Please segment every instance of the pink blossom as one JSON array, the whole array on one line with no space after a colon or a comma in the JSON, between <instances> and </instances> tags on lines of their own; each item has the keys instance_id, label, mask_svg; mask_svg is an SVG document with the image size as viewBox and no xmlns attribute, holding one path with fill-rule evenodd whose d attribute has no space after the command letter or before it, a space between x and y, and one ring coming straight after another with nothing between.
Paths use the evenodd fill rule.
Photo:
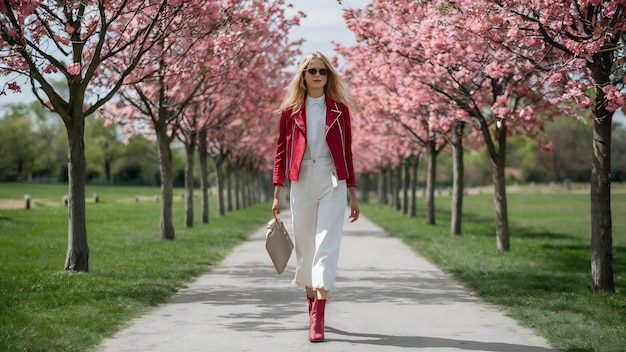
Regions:
<instances>
[{"instance_id":1,"label":"pink blossom","mask_svg":"<svg viewBox=\"0 0 626 352\"><path fill-rule=\"evenodd\" d=\"M21 92L21 88L15 81L13 82L8 83L7 88L12 91L17 93Z\"/></svg>"},{"instance_id":2,"label":"pink blossom","mask_svg":"<svg viewBox=\"0 0 626 352\"><path fill-rule=\"evenodd\" d=\"M65 29L67 33L71 35L73 34L75 30L73 26L69 23L69 22L65 24Z\"/></svg>"},{"instance_id":3,"label":"pink blossom","mask_svg":"<svg viewBox=\"0 0 626 352\"><path fill-rule=\"evenodd\" d=\"M67 70L68 74L73 75L71 76L76 76L80 74L81 68L80 63L73 63L67 66Z\"/></svg>"},{"instance_id":4,"label":"pink blossom","mask_svg":"<svg viewBox=\"0 0 626 352\"><path fill-rule=\"evenodd\" d=\"M508 100L508 96L506 95L499 95L496 99L496 103L504 106L506 105Z\"/></svg>"},{"instance_id":5,"label":"pink blossom","mask_svg":"<svg viewBox=\"0 0 626 352\"><path fill-rule=\"evenodd\" d=\"M43 105L47 107L49 110L54 112L55 110L55 109L50 100L45 100L47 101L44 101Z\"/></svg>"},{"instance_id":6,"label":"pink blossom","mask_svg":"<svg viewBox=\"0 0 626 352\"><path fill-rule=\"evenodd\" d=\"M51 64L44 66L42 70L43 70L44 73L48 74L52 73L57 72L57 67L55 65Z\"/></svg>"},{"instance_id":7,"label":"pink blossom","mask_svg":"<svg viewBox=\"0 0 626 352\"><path fill-rule=\"evenodd\" d=\"M586 109L593 105L593 100L591 99L587 96L582 96L584 97L580 97L578 101L578 105L580 109Z\"/></svg>"},{"instance_id":8,"label":"pink blossom","mask_svg":"<svg viewBox=\"0 0 626 352\"><path fill-rule=\"evenodd\" d=\"M549 78L548 81L551 86L560 86L565 80L565 78L562 72L556 72L549 76Z\"/></svg>"},{"instance_id":9,"label":"pink blossom","mask_svg":"<svg viewBox=\"0 0 626 352\"><path fill-rule=\"evenodd\" d=\"M604 14L605 16L610 18L614 16L617 8L617 2L609 2L604 5Z\"/></svg>"},{"instance_id":10,"label":"pink blossom","mask_svg":"<svg viewBox=\"0 0 626 352\"><path fill-rule=\"evenodd\" d=\"M540 147L542 152L547 153L552 153L553 147L553 142L551 141L543 143L542 143Z\"/></svg>"},{"instance_id":11,"label":"pink blossom","mask_svg":"<svg viewBox=\"0 0 626 352\"><path fill-rule=\"evenodd\" d=\"M607 107L606 107L608 111L614 111L618 108L624 105L625 98L623 93L619 92L614 85L607 85L602 88L608 102Z\"/></svg>"}]
</instances>

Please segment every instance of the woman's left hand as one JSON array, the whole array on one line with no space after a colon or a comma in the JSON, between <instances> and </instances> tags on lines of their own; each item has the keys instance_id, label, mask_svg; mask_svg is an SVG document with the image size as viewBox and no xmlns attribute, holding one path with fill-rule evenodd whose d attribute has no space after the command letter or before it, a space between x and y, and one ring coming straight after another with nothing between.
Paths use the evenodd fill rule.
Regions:
<instances>
[{"instance_id":1,"label":"woman's left hand","mask_svg":"<svg viewBox=\"0 0 626 352\"><path fill-rule=\"evenodd\" d=\"M350 213L349 218L351 223L355 221L359 218L360 212L358 205L356 190L356 187L352 186L348 188L350 199Z\"/></svg>"},{"instance_id":2,"label":"woman's left hand","mask_svg":"<svg viewBox=\"0 0 626 352\"><path fill-rule=\"evenodd\" d=\"M360 212L358 205L356 201L352 201L354 202L351 202L351 206L350 209L351 209L349 218L351 223L355 221L359 218Z\"/></svg>"}]
</instances>

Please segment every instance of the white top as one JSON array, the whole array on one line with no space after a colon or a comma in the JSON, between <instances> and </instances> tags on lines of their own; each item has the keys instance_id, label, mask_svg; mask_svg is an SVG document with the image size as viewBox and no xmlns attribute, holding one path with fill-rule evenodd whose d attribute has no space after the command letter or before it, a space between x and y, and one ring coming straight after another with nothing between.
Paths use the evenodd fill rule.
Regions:
<instances>
[{"instance_id":1,"label":"white top","mask_svg":"<svg viewBox=\"0 0 626 352\"><path fill-rule=\"evenodd\" d=\"M322 97L314 98L307 96L306 101L306 123L307 145L303 158L304 160L331 157L330 152L326 142L325 131L326 110L325 95L320 96Z\"/></svg>"}]
</instances>

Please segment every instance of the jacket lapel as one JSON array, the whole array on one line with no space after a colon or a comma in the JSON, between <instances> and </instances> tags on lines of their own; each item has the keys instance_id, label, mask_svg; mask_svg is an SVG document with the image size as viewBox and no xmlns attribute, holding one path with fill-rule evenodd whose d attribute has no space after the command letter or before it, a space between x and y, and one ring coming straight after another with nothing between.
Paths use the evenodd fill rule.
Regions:
<instances>
[{"instance_id":1,"label":"jacket lapel","mask_svg":"<svg viewBox=\"0 0 626 352\"><path fill-rule=\"evenodd\" d=\"M304 105L296 114L293 118L295 123L305 136L306 136L306 121L305 110Z\"/></svg>"},{"instance_id":2,"label":"jacket lapel","mask_svg":"<svg viewBox=\"0 0 626 352\"><path fill-rule=\"evenodd\" d=\"M336 123L337 123L342 113L342 112L334 101L328 98L326 98L326 116L325 133L327 134L330 128Z\"/></svg>"}]
</instances>

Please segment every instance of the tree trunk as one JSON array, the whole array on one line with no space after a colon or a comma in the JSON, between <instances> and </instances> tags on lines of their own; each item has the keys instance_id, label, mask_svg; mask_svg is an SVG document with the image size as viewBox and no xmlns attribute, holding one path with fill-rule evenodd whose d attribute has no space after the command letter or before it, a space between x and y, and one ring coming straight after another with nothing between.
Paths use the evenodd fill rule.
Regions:
<instances>
[{"instance_id":1,"label":"tree trunk","mask_svg":"<svg viewBox=\"0 0 626 352\"><path fill-rule=\"evenodd\" d=\"M408 157L403 164L404 176L403 196L402 211L403 215L408 216L409 214L409 194L411 186L410 181L411 183L410 176L410 165L411 157Z\"/></svg>"},{"instance_id":2,"label":"tree trunk","mask_svg":"<svg viewBox=\"0 0 626 352\"><path fill-rule=\"evenodd\" d=\"M243 194L242 201L242 207L245 209L249 207L254 204L255 204L256 194L255 188L253 186L257 184L257 177L253 174L252 170L246 167L243 171L243 183L241 186Z\"/></svg>"},{"instance_id":3,"label":"tree trunk","mask_svg":"<svg viewBox=\"0 0 626 352\"><path fill-rule=\"evenodd\" d=\"M242 203L245 196L245 192L242 186L242 177L246 176L241 174L243 173L241 168L237 168L234 172L234 191L235 203L234 208L239 211L242 207Z\"/></svg>"},{"instance_id":4,"label":"tree trunk","mask_svg":"<svg viewBox=\"0 0 626 352\"><path fill-rule=\"evenodd\" d=\"M362 181L361 192L361 200L364 204L369 202L369 196L371 179L369 171L368 173L362 174L361 183Z\"/></svg>"},{"instance_id":5,"label":"tree trunk","mask_svg":"<svg viewBox=\"0 0 626 352\"><path fill-rule=\"evenodd\" d=\"M492 161L492 179L494 187L494 201L496 217L496 227L497 249L500 251L509 251L510 247L509 240L509 235L508 212L506 192L505 177L504 173L506 157L506 124L503 122L501 128L496 129L496 136L498 143L498 151Z\"/></svg>"},{"instance_id":6,"label":"tree trunk","mask_svg":"<svg viewBox=\"0 0 626 352\"><path fill-rule=\"evenodd\" d=\"M395 168L391 167L387 169L386 178L386 182L385 180L387 192L386 191L387 203L389 206L394 207L395 203L394 202L395 197L394 196L394 169Z\"/></svg>"},{"instance_id":7,"label":"tree trunk","mask_svg":"<svg viewBox=\"0 0 626 352\"><path fill-rule=\"evenodd\" d=\"M464 158L463 139L465 122L457 120L455 120L452 133L452 143L453 179L453 184L451 210L451 221L450 236L456 236L461 235L463 194L464 190L464 165L463 156Z\"/></svg>"},{"instance_id":8,"label":"tree trunk","mask_svg":"<svg viewBox=\"0 0 626 352\"><path fill-rule=\"evenodd\" d=\"M426 186L426 224L431 225L435 225L435 201L434 196L435 188L436 166L437 151L435 149L435 140L429 140L427 144L427 163Z\"/></svg>"},{"instance_id":9,"label":"tree trunk","mask_svg":"<svg viewBox=\"0 0 626 352\"><path fill-rule=\"evenodd\" d=\"M193 197L194 189L194 162L196 143L197 136L193 133L185 145L186 154L185 177L185 224L187 228L193 227L194 219L194 201Z\"/></svg>"},{"instance_id":10,"label":"tree trunk","mask_svg":"<svg viewBox=\"0 0 626 352\"><path fill-rule=\"evenodd\" d=\"M246 189L246 197L244 200L243 208L247 208L251 206L256 203L258 188L255 189L253 186L257 184L258 179L258 175L251 169L246 168L244 172L246 182L245 180L242 188Z\"/></svg>"},{"instance_id":11,"label":"tree trunk","mask_svg":"<svg viewBox=\"0 0 626 352\"><path fill-rule=\"evenodd\" d=\"M603 104L596 103L596 118L594 122L593 135L593 153L591 179L591 272L594 292L615 292L613 267L612 246L612 224L610 178L611 164L611 141L612 113L606 111ZM597 94L603 94L601 89L596 89Z\"/></svg>"},{"instance_id":12,"label":"tree trunk","mask_svg":"<svg viewBox=\"0 0 626 352\"><path fill-rule=\"evenodd\" d=\"M217 196L218 216L225 216L224 191L224 175L222 167L223 163L223 158L219 156L216 160Z\"/></svg>"},{"instance_id":13,"label":"tree trunk","mask_svg":"<svg viewBox=\"0 0 626 352\"><path fill-rule=\"evenodd\" d=\"M173 185L172 154L169 140L167 137L167 131L166 126L159 124L155 124L155 129L157 138L161 183L161 203L160 226L160 233L161 239L172 240L175 238L175 233L172 216L173 200ZM167 121L164 117L161 121Z\"/></svg>"},{"instance_id":14,"label":"tree trunk","mask_svg":"<svg viewBox=\"0 0 626 352\"><path fill-rule=\"evenodd\" d=\"M394 172L393 177L394 180L392 185L393 193L393 200L394 206L397 211L401 211L401 197L402 181L401 183L402 177L402 165L400 164L394 168Z\"/></svg>"},{"instance_id":15,"label":"tree trunk","mask_svg":"<svg viewBox=\"0 0 626 352\"><path fill-rule=\"evenodd\" d=\"M386 184L387 186L387 170L388 169L384 168L380 170L379 174L378 185L379 203L387 205L388 204L387 197L387 189Z\"/></svg>"},{"instance_id":16,"label":"tree trunk","mask_svg":"<svg viewBox=\"0 0 626 352\"><path fill-rule=\"evenodd\" d=\"M256 187L258 188L252 187L257 184L259 179L258 174L251 169L246 169L245 174L248 181L244 183L244 186L247 190L246 194L247 194L246 200L244 203L244 208L248 208L257 202L258 198L258 193L261 188Z\"/></svg>"},{"instance_id":17,"label":"tree trunk","mask_svg":"<svg viewBox=\"0 0 626 352\"><path fill-rule=\"evenodd\" d=\"M610 179L611 165L611 138L613 113L606 110L607 100L602 88L611 83L611 78L614 62L613 52L609 50L602 50L594 55L593 63L589 64L594 78L596 89L596 94L594 112L592 169L590 182L591 194L591 262L592 288L594 292L615 292L614 282L612 250L612 221Z\"/></svg>"},{"instance_id":18,"label":"tree trunk","mask_svg":"<svg viewBox=\"0 0 626 352\"><path fill-rule=\"evenodd\" d=\"M256 184L256 179L255 175L252 170L246 167L243 171L243 183L241 187L244 191L244 197L242 203L243 208L247 208L254 204L255 194L256 193L252 186Z\"/></svg>"},{"instance_id":19,"label":"tree trunk","mask_svg":"<svg viewBox=\"0 0 626 352\"><path fill-rule=\"evenodd\" d=\"M412 217L416 217L417 201L417 193L418 173L418 169L420 156L419 154L411 157L411 164L412 169L411 172L411 204L409 216Z\"/></svg>"},{"instance_id":20,"label":"tree trunk","mask_svg":"<svg viewBox=\"0 0 626 352\"><path fill-rule=\"evenodd\" d=\"M225 176L226 184L227 210L228 212L232 212L233 208L233 198L232 200L233 192L232 182L233 174L231 165L228 165L226 169L226 178Z\"/></svg>"},{"instance_id":21,"label":"tree trunk","mask_svg":"<svg viewBox=\"0 0 626 352\"><path fill-rule=\"evenodd\" d=\"M206 135L206 131L201 131L200 134L198 143L200 171L201 204L201 224L209 224L209 192L208 173L207 156Z\"/></svg>"},{"instance_id":22,"label":"tree trunk","mask_svg":"<svg viewBox=\"0 0 626 352\"><path fill-rule=\"evenodd\" d=\"M84 143L84 132L85 122L82 113L76 112L77 116L71 116L66 123L68 142L68 178L69 182L68 199L68 246L65 263L65 270L82 271L87 272L89 268L89 251L87 239L86 222L85 192L86 180L86 163Z\"/></svg>"}]
</instances>

